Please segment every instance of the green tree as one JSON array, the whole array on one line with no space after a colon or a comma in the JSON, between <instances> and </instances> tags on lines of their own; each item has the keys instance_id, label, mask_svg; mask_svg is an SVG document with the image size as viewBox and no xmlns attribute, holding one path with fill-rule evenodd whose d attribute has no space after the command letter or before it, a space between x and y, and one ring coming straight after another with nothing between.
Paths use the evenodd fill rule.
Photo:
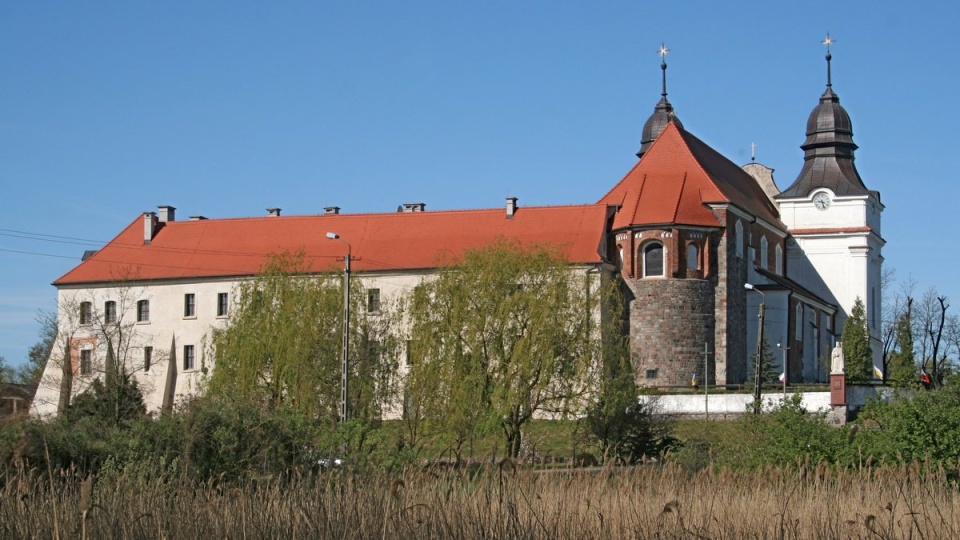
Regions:
<instances>
[{"instance_id":1,"label":"green tree","mask_svg":"<svg viewBox=\"0 0 960 540\"><path fill-rule=\"evenodd\" d=\"M286 254L272 258L260 274L236 289L233 313L228 326L213 331L209 343L216 367L209 381L209 392L213 395L229 396L262 406L267 410L290 409L310 418L324 417L334 419L338 417L341 381L343 301L342 282L338 274L310 275L306 273L302 254ZM396 370L395 339L387 332L390 325L389 306L383 305L381 314L369 318L365 312L362 283L352 287L350 333L350 416L356 418L379 418L381 409L392 397Z\"/></svg>"},{"instance_id":2,"label":"green tree","mask_svg":"<svg viewBox=\"0 0 960 540\"><path fill-rule=\"evenodd\" d=\"M781 364L767 341L765 339L762 343L760 372L761 376L761 384L770 384L779 382L779 379L782 372ZM755 369L751 369L747 381L747 386L751 386L755 383L756 373Z\"/></svg>"},{"instance_id":3,"label":"green tree","mask_svg":"<svg viewBox=\"0 0 960 540\"><path fill-rule=\"evenodd\" d=\"M844 357L844 372L851 380L872 380L873 372L872 353L870 345L870 340L867 330L864 304L861 298L857 297L850 314L845 323L842 335L842 345Z\"/></svg>"},{"instance_id":4,"label":"green tree","mask_svg":"<svg viewBox=\"0 0 960 540\"><path fill-rule=\"evenodd\" d=\"M859 414L859 422L874 429L862 430L858 436L863 454L873 456L876 461L890 463L930 460L935 464L942 464L955 469L960 458L960 417L957 413L960 403L960 380L954 379L939 389L902 396L892 401L870 401Z\"/></svg>"},{"instance_id":5,"label":"green tree","mask_svg":"<svg viewBox=\"0 0 960 540\"><path fill-rule=\"evenodd\" d=\"M906 309L897 320L895 328L895 339L896 349L891 355L887 377L893 384L899 387L907 387L917 385L917 368L914 351L912 311L912 299L908 297Z\"/></svg>"},{"instance_id":6,"label":"green tree","mask_svg":"<svg viewBox=\"0 0 960 540\"><path fill-rule=\"evenodd\" d=\"M522 429L537 413L563 414L580 405L589 382L600 339L594 339L596 302L591 301L591 291L597 290L599 280L591 280L589 275L571 270L559 250L541 246L529 247L502 240L483 248L469 250L457 264L443 267L434 279L423 282L414 292L407 314L411 333L411 369L408 379L408 414L423 419L436 430L451 435L456 445L469 441L475 434L502 429L509 456L517 457L521 447Z\"/></svg>"},{"instance_id":7,"label":"green tree","mask_svg":"<svg viewBox=\"0 0 960 540\"><path fill-rule=\"evenodd\" d=\"M142 394L135 379L129 376L121 378L114 378L108 383L102 382L99 378L95 379L85 391L77 396L71 404L66 416L71 422L83 417L89 417L110 427L126 425L135 420L145 415L146 409Z\"/></svg>"}]
</instances>

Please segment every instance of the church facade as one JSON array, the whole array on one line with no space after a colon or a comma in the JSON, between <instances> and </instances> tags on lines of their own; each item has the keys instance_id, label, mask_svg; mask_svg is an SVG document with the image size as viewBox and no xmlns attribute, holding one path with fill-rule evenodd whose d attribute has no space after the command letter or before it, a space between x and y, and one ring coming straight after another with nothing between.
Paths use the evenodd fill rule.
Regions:
<instances>
[{"instance_id":1,"label":"church facade","mask_svg":"<svg viewBox=\"0 0 960 540\"><path fill-rule=\"evenodd\" d=\"M114 239L56 281L62 338L51 355L32 409L36 415L54 415L66 396L83 392L111 361L131 363L150 410L200 391L202 379L215 367L202 346L211 329L227 325L237 285L257 273L270 254L300 251L312 272L334 271L347 255L366 292L368 316L431 276L441 262L504 237L528 245L547 243L561 247L574 273L621 275L631 359L640 385L659 387L689 385L692 380L731 386L746 383L759 350L775 356L789 382L827 382L830 352L856 299L864 301L876 365L879 361L881 247L879 193L866 188L855 167L852 124L831 85L828 54L827 88L807 120L803 170L792 184L781 191L772 179L772 170L756 162L740 167L684 129L667 97L665 61L661 98L643 128L637 164L593 204L549 207L522 206L511 196L502 208L454 211L428 211L423 203L409 203L390 213L348 214L333 206L318 215L284 216L275 208L262 217L177 220L173 206L141 214ZM118 360L114 341L122 341L125 358ZM126 329L117 337L118 332L103 332L104 326ZM761 320L765 347L757 346Z\"/></svg>"}]
</instances>

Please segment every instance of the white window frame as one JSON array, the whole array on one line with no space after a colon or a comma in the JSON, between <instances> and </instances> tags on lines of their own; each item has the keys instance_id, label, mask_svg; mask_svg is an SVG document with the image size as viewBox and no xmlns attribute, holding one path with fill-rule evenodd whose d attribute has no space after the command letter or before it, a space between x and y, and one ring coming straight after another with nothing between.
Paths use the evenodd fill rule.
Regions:
<instances>
[{"instance_id":1,"label":"white window frame","mask_svg":"<svg viewBox=\"0 0 960 540\"><path fill-rule=\"evenodd\" d=\"M229 316L229 293L225 292L217 293L217 314L216 316L221 318Z\"/></svg>"},{"instance_id":2,"label":"white window frame","mask_svg":"<svg viewBox=\"0 0 960 540\"><path fill-rule=\"evenodd\" d=\"M183 371L194 371L196 368L196 349L194 345L190 344L183 346L183 362L182 360Z\"/></svg>"}]
</instances>

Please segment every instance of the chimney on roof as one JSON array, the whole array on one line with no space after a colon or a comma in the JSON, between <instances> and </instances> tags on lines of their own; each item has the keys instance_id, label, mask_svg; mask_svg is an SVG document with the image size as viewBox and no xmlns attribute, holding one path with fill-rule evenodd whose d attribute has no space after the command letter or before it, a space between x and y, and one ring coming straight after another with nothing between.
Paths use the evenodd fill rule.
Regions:
<instances>
[{"instance_id":1,"label":"chimney on roof","mask_svg":"<svg viewBox=\"0 0 960 540\"><path fill-rule=\"evenodd\" d=\"M518 197L506 197L506 216L508 219L512 218L515 214L517 210L517 203Z\"/></svg>"},{"instance_id":2,"label":"chimney on roof","mask_svg":"<svg viewBox=\"0 0 960 540\"><path fill-rule=\"evenodd\" d=\"M193 221L198 221L207 220L208 218L204 216L200 215L192 215L194 216L189 216L190 220Z\"/></svg>"},{"instance_id":3,"label":"chimney on roof","mask_svg":"<svg viewBox=\"0 0 960 540\"><path fill-rule=\"evenodd\" d=\"M158 206L159 214L159 223L175 222L175 212L176 208L171 206L165 205Z\"/></svg>"},{"instance_id":4,"label":"chimney on roof","mask_svg":"<svg viewBox=\"0 0 960 540\"><path fill-rule=\"evenodd\" d=\"M340 207L336 206L327 206L329 207L324 207L324 215L338 215L340 212Z\"/></svg>"},{"instance_id":5,"label":"chimney on roof","mask_svg":"<svg viewBox=\"0 0 960 540\"><path fill-rule=\"evenodd\" d=\"M146 245L150 244L156 232L158 223L156 213L148 211L143 213L144 221L144 244Z\"/></svg>"},{"instance_id":6,"label":"chimney on roof","mask_svg":"<svg viewBox=\"0 0 960 540\"><path fill-rule=\"evenodd\" d=\"M425 211L425 203L420 202L416 203L403 203L402 207L404 213L417 212L421 212Z\"/></svg>"},{"instance_id":7,"label":"chimney on roof","mask_svg":"<svg viewBox=\"0 0 960 540\"><path fill-rule=\"evenodd\" d=\"M279 217L281 214L281 210L282 209L278 208L273 207L275 208L267 208L268 215L272 217Z\"/></svg>"}]
</instances>

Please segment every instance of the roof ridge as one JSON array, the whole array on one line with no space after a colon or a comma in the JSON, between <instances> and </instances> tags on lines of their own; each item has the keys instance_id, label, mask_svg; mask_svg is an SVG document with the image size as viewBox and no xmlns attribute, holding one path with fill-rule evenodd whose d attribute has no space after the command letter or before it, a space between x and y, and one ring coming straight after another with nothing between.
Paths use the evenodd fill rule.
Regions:
<instances>
[{"instance_id":1,"label":"roof ridge","mask_svg":"<svg viewBox=\"0 0 960 540\"><path fill-rule=\"evenodd\" d=\"M427 214L432 215L457 213L503 211L503 207L490 207L486 208L473 208L429 210L414 212L398 212L394 211L345 213L333 214L300 214L277 216L262 215L250 216L240 216L215 218L208 218L201 220L185 220L166 222L165 225L179 225L197 222L216 222L250 220L278 220L291 221L297 219L329 218L334 216L343 217L357 217L361 218L400 215L422 215ZM598 202L552 205L539 205L517 206L521 209L560 209L586 207L600 206L605 204Z\"/></svg>"}]
</instances>

